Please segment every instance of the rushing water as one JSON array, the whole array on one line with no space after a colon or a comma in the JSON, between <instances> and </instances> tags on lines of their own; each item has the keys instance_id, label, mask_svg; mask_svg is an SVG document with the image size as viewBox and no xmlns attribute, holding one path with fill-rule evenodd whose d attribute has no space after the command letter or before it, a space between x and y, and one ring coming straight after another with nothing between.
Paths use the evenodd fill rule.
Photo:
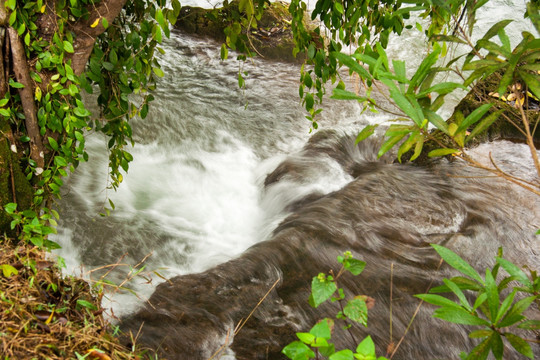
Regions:
<instances>
[{"instance_id":1,"label":"rushing water","mask_svg":"<svg viewBox=\"0 0 540 360\"><path fill-rule=\"evenodd\" d=\"M205 39L191 38L174 32L164 46L167 51L161 62L166 77L160 81L148 118L132 122L136 144L131 151L135 159L117 192L107 191L107 148L104 139L97 134L88 135L87 145L91 158L89 163L82 164L70 178L59 203L62 219L56 240L64 247L56 253L66 259L69 269L95 281L109 269L108 265L120 263L106 278L120 284L127 276L131 267L145 258L146 272L127 283L141 298L124 291L112 291L106 296L116 316L130 313L147 298L162 279L151 272L155 270L164 277L202 272L238 256L251 246L264 240L276 238L276 228L288 214L297 213L314 200L344 188L362 174L377 173L385 174L385 170L358 167L374 154L364 153L362 159L344 160L357 150L330 150L367 123L381 122L389 118L384 115L361 115L359 106L351 102L326 101L324 115L320 123L324 130L337 129L340 137L321 138L310 148L302 149L311 137L303 109L298 98L298 66L260 61L246 63L243 70L248 72L246 91L237 87L238 62L220 62L217 44ZM440 208L428 206L427 214L418 212L420 221L411 224L410 232L435 236L459 232L468 211L445 214ZM523 169L525 177L534 173L523 159L524 146L504 143L495 145L504 154L500 160L506 166ZM405 45L392 44L392 51L399 57L414 61L418 47L404 54ZM98 216L110 198L117 208L107 217ZM411 200L410 204L402 203L406 212L414 214L419 205ZM487 145L475 151L485 158L493 147ZM538 249L534 249L524 260L538 260ZM538 220L538 206L534 199L530 211ZM539 224L526 223L521 230L528 231ZM282 308L285 320L291 309ZM373 218L361 220L373 226ZM374 211L377 216L396 216ZM322 220L333 213L320 213ZM501 11L499 4L489 11ZM465 201L466 195L460 193L458 198ZM193 5L207 5L203 0ZM95 267L104 269L90 273ZM150 284L147 275L154 275ZM486 17L484 25L493 19ZM261 283L268 286L266 277ZM223 333L217 335L222 341Z\"/></svg>"}]
</instances>

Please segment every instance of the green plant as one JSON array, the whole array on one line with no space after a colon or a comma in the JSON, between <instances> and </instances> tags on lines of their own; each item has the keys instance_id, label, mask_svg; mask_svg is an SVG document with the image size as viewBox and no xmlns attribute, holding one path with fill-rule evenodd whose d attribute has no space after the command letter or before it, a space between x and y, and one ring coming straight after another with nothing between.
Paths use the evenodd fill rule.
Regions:
<instances>
[{"instance_id":1,"label":"green plant","mask_svg":"<svg viewBox=\"0 0 540 360\"><path fill-rule=\"evenodd\" d=\"M540 303L540 279L535 271L530 271L530 276L526 275L520 268L502 257L502 249L500 249L493 268L486 270L484 278L464 260L452 251L441 246L433 244L431 245L447 263L463 275L443 280L444 285L431 289L429 294L421 294L416 296L426 302L439 306L432 316L454 323L482 327L469 333L469 337L483 339L475 348L468 353L462 353L461 358L469 360L486 359L491 351L496 359L503 359L504 351L503 338L520 353L532 359L534 356L528 339L524 339L515 333L516 329L540 330L540 321L527 319L524 313L534 302ZM453 300L432 293L453 293L458 300ZM498 272L502 267L510 276L503 276ZM517 295L521 293L526 296L517 300ZM466 293L473 294L471 302Z\"/></svg>"},{"instance_id":2,"label":"green plant","mask_svg":"<svg viewBox=\"0 0 540 360\"><path fill-rule=\"evenodd\" d=\"M309 304L315 308L328 300L339 305L339 309L336 316L337 322L341 322L355 341L353 333L349 330L352 326L351 321L367 326L368 307L372 306L372 299L364 295L358 295L351 299L345 301L346 296L343 289L338 287L338 280L346 271L356 276L362 272L366 264L362 261L354 258L351 253L347 251L336 259L343 265L336 275L331 270L329 275L321 273L312 280ZM292 360L311 359L319 359L323 356L333 360L350 360L354 359L365 360L386 359L382 357L376 357L374 344L370 336L366 337L357 347L355 352L348 349L336 351L334 344L330 342L335 324L335 320L328 318L324 318L311 328L309 332L301 332L295 333L299 340L289 344L281 351Z\"/></svg>"},{"instance_id":3,"label":"green plant","mask_svg":"<svg viewBox=\"0 0 540 360\"><path fill-rule=\"evenodd\" d=\"M150 92L155 89L157 77L164 76L156 57L164 36L170 36L169 26L175 22L180 10L180 3L176 0L168 8L167 1L136 0L126 3L116 0L60 0L48 2L42 0L30 1L5 0L0 2L0 15L5 15L11 53L0 53L0 59L7 75L5 79L3 69L1 81L9 86L0 88L0 119L8 130L2 134L20 154L18 162L9 166L20 166L34 190L31 207L15 211L17 185L1 191L12 192L13 202L1 205L12 218L11 229L22 231L23 238L39 246L52 247L46 237L52 231L57 214L51 208L51 199L60 197L60 189L63 184L63 178L81 162L89 160L85 148L85 137L90 132L102 132L108 139L110 179L109 187L116 189L123 179L122 171L126 172L133 158L126 147L133 143L130 121L134 116L146 117L153 97ZM98 89L97 102L100 114L92 114L83 103L82 90L91 93Z\"/></svg>"}]
</instances>

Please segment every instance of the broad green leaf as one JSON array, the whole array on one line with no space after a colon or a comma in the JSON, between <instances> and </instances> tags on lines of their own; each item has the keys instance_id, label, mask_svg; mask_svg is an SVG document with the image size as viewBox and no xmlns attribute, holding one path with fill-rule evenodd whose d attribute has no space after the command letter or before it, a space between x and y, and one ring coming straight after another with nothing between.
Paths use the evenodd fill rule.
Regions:
<instances>
[{"instance_id":1,"label":"broad green leaf","mask_svg":"<svg viewBox=\"0 0 540 360\"><path fill-rule=\"evenodd\" d=\"M59 167L64 167L68 165L68 164L64 157L59 156L55 156L54 159L54 163Z\"/></svg>"},{"instance_id":2,"label":"broad green leaf","mask_svg":"<svg viewBox=\"0 0 540 360\"><path fill-rule=\"evenodd\" d=\"M462 131L465 130L480 120L485 113L494 105L492 104L484 104L482 105L476 109L463 120L458 127L457 131L456 129L456 134L457 134Z\"/></svg>"},{"instance_id":3,"label":"broad green leaf","mask_svg":"<svg viewBox=\"0 0 540 360\"><path fill-rule=\"evenodd\" d=\"M157 67L153 67L152 69L155 74L159 77L163 77L164 76L164 72L159 68Z\"/></svg>"},{"instance_id":4,"label":"broad green leaf","mask_svg":"<svg viewBox=\"0 0 540 360\"><path fill-rule=\"evenodd\" d=\"M365 262L357 259L351 258L350 259L346 259L343 264L346 270L347 270L356 276L363 272L364 268L365 268L366 264Z\"/></svg>"},{"instance_id":5,"label":"broad green leaf","mask_svg":"<svg viewBox=\"0 0 540 360\"><path fill-rule=\"evenodd\" d=\"M371 337L372 336L368 336L357 346L356 350L356 354L357 353L364 356L374 356L375 354L375 345Z\"/></svg>"},{"instance_id":6,"label":"broad green leaf","mask_svg":"<svg viewBox=\"0 0 540 360\"><path fill-rule=\"evenodd\" d=\"M331 319L325 318L320 321L315 325L312 328L309 333L318 338L321 338L329 340L331 336L332 329L334 325L334 321Z\"/></svg>"},{"instance_id":7,"label":"broad green leaf","mask_svg":"<svg viewBox=\"0 0 540 360\"><path fill-rule=\"evenodd\" d=\"M289 359L294 360L307 360L315 357L315 353L305 344L299 341L294 341L283 348L282 353L286 355Z\"/></svg>"},{"instance_id":8,"label":"broad green leaf","mask_svg":"<svg viewBox=\"0 0 540 360\"><path fill-rule=\"evenodd\" d=\"M433 150L428 153L428 157L439 157L457 153L461 150L457 149L451 149L446 148L442 149L439 149Z\"/></svg>"},{"instance_id":9,"label":"broad green leaf","mask_svg":"<svg viewBox=\"0 0 540 360\"><path fill-rule=\"evenodd\" d=\"M74 49L72 43L66 40L64 40L63 43L63 47L66 52L70 53L74 53Z\"/></svg>"},{"instance_id":10,"label":"broad green leaf","mask_svg":"<svg viewBox=\"0 0 540 360\"><path fill-rule=\"evenodd\" d=\"M477 316L473 315L465 310L460 308L450 307L442 307L435 310L433 317L439 318L452 323L468 325L481 325L488 326L491 324L489 322Z\"/></svg>"},{"instance_id":11,"label":"broad green leaf","mask_svg":"<svg viewBox=\"0 0 540 360\"><path fill-rule=\"evenodd\" d=\"M367 327L367 321L368 311L366 303L363 299L357 298L350 300L344 308L344 314L350 319L356 322L358 322Z\"/></svg>"},{"instance_id":12,"label":"broad green leaf","mask_svg":"<svg viewBox=\"0 0 540 360\"><path fill-rule=\"evenodd\" d=\"M329 299L332 295L337 289L337 287L335 283L331 277L327 277L322 273L318 276L314 277L312 281L312 290L310 298L310 304L314 307L318 307L322 303Z\"/></svg>"},{"instance_id":13,"label":"broad green leaf","mask_svg":"<svg viewBox=\"0 0 540 360\"><path fill-rule=\"evenodd\" d=\"M48 137L48 141L50 146L51 146L53 150L58 151L58 144L56 140L51 137Z\"/></svg>"},{"instance_id":14,"label":"broad green leaf","mask_svg":"<svg viewBox=\"0 0 540 360\"><path fill-rule=\"evenodd\" d=\"M518 352L531 359L535 358L531 348L531 346L527 342L520 337L511 333L505 333L504 335L506 338L510 343Z\"/></svg>"},{"instance_id":15,"label":"broad green leaf","mask_svg":"<svg viewBox=\"0 0 540 360\"><path fill-rule=\"evenodd\" d=\"M4 277L8 278L12 276L12 275L16 275L18 274L18 270L14 267L8 264L2 264L1 266L0 264L0 268L2 268L2 273Z\"/></svg>"},{"instance_id":16,"label":"broad green leaf","mask_svg":"<svg viewBox=\"0 0 540 360\"><path fill-rule=\"evenodd\" d=\"M329 360L354 360L353 352L351 350L347 349L343 350L342 350L333 354L329 357Z\"/></svg>"},{"instance_id":17,"label":"broad green leaf","mask_svg":"<svg viewBox=\"0 0 540 360\"><path fill-rule=\"evenodd\" d=\"M305 106L306 110L310 110L313 109L314 103L314 99L312 94L311 93L307 93L305 96Z\"/></svg>"},{"instance_id":18,"label":"broad green leaf","mask_svg":"<svg viewBox=\"0 0 540 360\"><path fill-rule=\"evenodd\" d=\"M374 133L374 130L379 126L377 125L369 125L365 127L364 127L360 133L358 135L355 141L355 143L356 145L370 136Z\"/></svg>"},{"instance_id":19,"label":"broad green leaf","mask_svg":"<svg viewBox=\"0 0 540 360\"><path fill-rule=\"evenodd\" d=\"M465 275L475 280L481 284L485 284L483 280L476 270L458 255L454 252L442 246L435 244L431 244L431 245L443 259L445 261L451 266Z\"/></svg>"},{"instance_id":20,"label":"broad green leaf","mask_svg":"<svg viewBox=\"0 0 540 360\"><path fill-rule=\"evenodd\" d=\"M299 340L308 345L309 345L315 340L316 336L312 335L314 334L300 332L295 334L297 336Z\"/></svg>"},{"instance_id":21,"label":"broad green leaf","mask_svg":"<svg viewBox=\"0 0 540 360\"><path fill-rule=\"evenodd\" d=\"M5 211L9 214L12 214L16 212L17 204L15 203L9 203L4 206Z\"/></svg>"}]
</instances>

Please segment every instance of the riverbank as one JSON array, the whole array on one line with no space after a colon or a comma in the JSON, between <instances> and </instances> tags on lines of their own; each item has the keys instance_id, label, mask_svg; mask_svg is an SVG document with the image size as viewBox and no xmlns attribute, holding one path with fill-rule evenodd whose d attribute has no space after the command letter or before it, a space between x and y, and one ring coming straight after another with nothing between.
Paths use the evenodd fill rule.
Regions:
<instances>
[{"instance_id":1,"label":"riverbank","mask_svg":"<svg viewBox=\"0 0 540 360\"><path fill-rule=\"evenodd\" d=\"M140 356L122 347L114 336L115 328L104 319L101 304L102 293L97 289L92 289L88 283L81 279L70 276L64 277L58 264L47 259L45 251L31 245L5 238L0 243L0 351L3 359L15 360L30 359L96 359L100 360L119 359L139 359Z\"/></svg>"}]
</instances>

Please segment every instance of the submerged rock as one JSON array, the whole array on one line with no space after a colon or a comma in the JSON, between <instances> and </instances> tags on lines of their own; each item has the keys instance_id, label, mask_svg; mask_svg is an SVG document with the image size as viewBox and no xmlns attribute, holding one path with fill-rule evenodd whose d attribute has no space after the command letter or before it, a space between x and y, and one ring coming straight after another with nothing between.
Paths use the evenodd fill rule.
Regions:
<instances>
[{"instance_id":1,"label":"submerged rock","mask_svg":"<svg viewBox=\"0 0 540 360\"><path fill-rule=\"evenodd\" d=\"M419 301L413 296L441 283L443 278L457 275L448 265L440 266L440 259L430 244L441 244L455 251L481 272L491 265L499 247L503 245L505 258L534 269L540 264L540 246L533 233L539 226L540 203L502 180L478 176L478 171L457 162L449 163L443 161L429 168L380 162L376 158L378 146L367 140L354 146L354 138L333 132L323 132L311 140L303 151L286 159L267 179L266 191L286 181L302 183L309 180L308 174L323 159L334 159L350 176L351 182L339 190L326 195L306 197L274 231L269 240L256 244L239 257L202 273L175 277L160 285L143 308L122 320L121 330L139 335L138 341L167 359L206 359L228 347L238 360L282 359L281 348L295 340L295 332L308 331L319 319L335 316L340 308L334 303L326 303L315 309L308 304L311 280L317 273L340 269L335 257L348 250L367 263L365 271L358 277L343 275L339 283L349 298L358 295L368 295L376 301L369 313L368 327L353 326L352 331L358 341L371 334L380 354L384 354L391 341L399 340L415 313ZM470 327L448 323L431 317L433 307L425 304L419 309L411 329L393 359L412 359L459 358L460 351L470 351L477 342L467 336ZM357 347L340 326L336 325L332 338L338 349ZM519 355L511 349L505 349L505 359L519 359ZM234 330L257 308L239 332ZM535 354L540 355L540 347L533 345Z\"/></svg>"}]
</instances>

